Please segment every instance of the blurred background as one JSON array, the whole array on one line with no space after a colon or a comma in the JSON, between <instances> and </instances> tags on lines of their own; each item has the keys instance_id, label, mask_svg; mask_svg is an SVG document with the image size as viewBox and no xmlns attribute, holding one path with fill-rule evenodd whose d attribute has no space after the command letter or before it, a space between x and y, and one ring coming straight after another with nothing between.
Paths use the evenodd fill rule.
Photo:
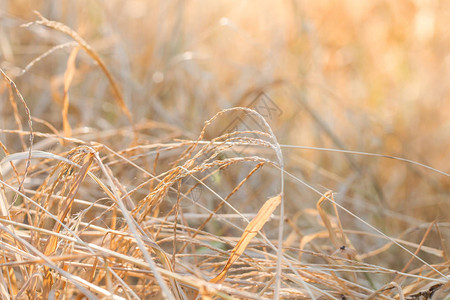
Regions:
<instances>
[{"instance_id":1,"label":"blurred background","mask_svg":"<svg viewBox=\"0 0 450 300\"><path fill-rule=\"evenodd\" d=\"M61 114L63 84L69 56L74 47L69 36L41 25L20 26L38 19L32 10L37 10L47 19L61 22L74 30L97 52L116 80L136 124L143 124L138 144L168 143L176 139L196 139L207 120L221 110L237 106L250 107L262 114L271 126L280 144L359 151L401 157L450 173L450 123L450 2L442 0L356 1L146 1L142 0L114 1L75 0L71 1L0 0L0 67L15 81L34 117L44 120L60 132L63 128ZM450 206L449 198L450 182L448 177L435 171L397 160L363 155L284 147L286 170L322 193L330 189L336 192L336 201L390 236L420 242L430 221L442 223L442 234L449 238ZM95 138L118 150L131 141L130 137L117 131L130 125L111 92L109 83L95 62L81 50L77 57L74 77L70 89L69 121L76 137L89 127L99 131ZM320 196L307 186L286 176L286 212L306 234L313 232L318 219L302 215L314 208ZM273 183L278 172L267 170L268 176L256 176L255 187L267 187L267 191L247 192L246 197L261 199L278 191L280 187ZM210 139L238 126L260 130L247 121L224 121L206 133ZM1 103L0 129L17 129L10 106ZM368 236L354 235L354 242L366 251L382 244ZM371 231L350 215L340 212L344 228ZM22 151L20 140L3 132L0 137L10 150ZM398 264L397 249L382 259L387 266ZM50 49L55 50L24 71L29 63ZM43 122L35 122L35 131L52 132ZM439 249L440 239L435 231L428 242ZM7 103L7 84L0 87L3 102ZM253 202L253 212L263 203ZM424 256L432 263L435 256Z\"/></svg>"}]
</instances>

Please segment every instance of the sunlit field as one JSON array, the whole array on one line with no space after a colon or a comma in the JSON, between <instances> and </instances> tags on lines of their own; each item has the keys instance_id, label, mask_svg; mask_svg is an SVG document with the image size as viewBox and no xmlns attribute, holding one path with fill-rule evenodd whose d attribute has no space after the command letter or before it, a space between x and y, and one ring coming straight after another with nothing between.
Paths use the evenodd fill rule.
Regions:
<instances>
[{"instance_id":1,"label":"sunlit field","mask_svg":"<svg viewBox=\"0 0 450 300\"><path fill-rule=\"evenodd\" d=\"M0 293L3 299L381 299L450 300L450 28L450 1L427 1L325 1L111 1L40 1L4 0L0 2L0 254Z\"/></svg>"}]
</instances>

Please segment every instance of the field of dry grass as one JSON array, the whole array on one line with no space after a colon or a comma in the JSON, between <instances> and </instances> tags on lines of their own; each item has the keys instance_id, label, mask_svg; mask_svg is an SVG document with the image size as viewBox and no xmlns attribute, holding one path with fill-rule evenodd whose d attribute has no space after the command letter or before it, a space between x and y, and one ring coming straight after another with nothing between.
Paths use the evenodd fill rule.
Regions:
<instances>
[{"instance_id":1,"label":"field of dry grass","mask_svg":"<svg viewBox=\"0 0 450 300\"><path fill-rule=\"evenodd\" d=\"M450 2L444 0L304 1L96 1L4 0L0 2L0 292L2 299L159 299L450 299L450 117Z\"/></svg>"}]
</instances>

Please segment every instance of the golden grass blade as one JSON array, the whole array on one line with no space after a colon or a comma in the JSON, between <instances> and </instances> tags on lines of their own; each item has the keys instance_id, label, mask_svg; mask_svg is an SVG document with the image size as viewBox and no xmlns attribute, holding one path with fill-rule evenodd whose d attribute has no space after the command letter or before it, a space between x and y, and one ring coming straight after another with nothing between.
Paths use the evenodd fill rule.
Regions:
<instances>
[{"instance_id":1,"label":"golden grass blade","mask_svg":"<svg viewBox=\"0 0 450 300\"><path fill-rule=\"evenodd\" d=\"M322 207L322 203L328 198L332 196L332 191L327 191L319 200L317 203L317 209L322 220L324 224L328 231L330 239L335 248L338 248L343 245L340 243L335 231L332 226L328 216L326 212L324 211Z\"/></svg>"},{"instance_id":2,"label":"golden grass blade","mask_svg":"<svg viewBox=\"0 0 450 300\"><path fill-rule=\"evenodd\" d=\"M209 282L216 283L222 283L224 280L229 269L234 262L240 257L247 247L251 240L255 237L259 230L263 227L270 217L274 211L279 205L281 202L281 195L278 195L267 200L253 220L248 224L238 243L233 249L229 258L225 266L221 272L214 278Z\"/></svg>"},{"instance_id":3,"label":"golden grass blade","mask_svg":"<svg viewBox=\"0 0 450 300\"><path fill-rule=\"evenodd\" d=\"M67 67L66 71L64 75L64 86L63 107L62 114L64 134L65 137L72 137L72 130L70 124L68 120L69 102L69 88L72 82L75 71L75 64L77 55L80 48L79 46L73 49L71 53L67 62Z\"/></svg>"},{"instance_id":4,"label":"golden grass blade","mask_svg":"<svg viewBox=\"0 0 450 300\"><path fill-rule=\"evenodd\" d=\"M438 223L435 223L436 230L438 235L442 250L441 252L444 259L444 261L449 261L448 249L450 246L448 242L446 242L441 232L440 227Z\"/></svg>"},{"instance_id":5,"label":"golden grass blade","mask_svg":"<svg viewBox=\"0 0 450 300\"><path fill-rule=\"evenodd\" d=\"M414 253L416 256L421 250L422 246L423 246L426 239L430 233L435 223L435 221L431 222L427 229L422 239L415 252ZM412 256L405 266L402 268L401 273L404 273L415 259L415 258L416 257ZM400 281L406 276L399 274L398 274L393 280L393 282L398 283L402 282Z\"/></svg>"}]
</instances>

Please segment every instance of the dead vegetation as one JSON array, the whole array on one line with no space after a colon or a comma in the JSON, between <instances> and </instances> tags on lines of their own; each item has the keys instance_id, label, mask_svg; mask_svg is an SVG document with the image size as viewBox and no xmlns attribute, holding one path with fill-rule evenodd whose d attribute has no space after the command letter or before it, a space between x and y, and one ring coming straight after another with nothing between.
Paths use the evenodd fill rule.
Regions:
<instances>
[{"instance_id":1,"label":"dead vegetation","mask_svg":"<svg viewBox=\"0 0 450 300\"><path fill-rule=\"evenodd\" d=\"M448 241L450 237L449 171L448 91L448 36L445 13L450 7L446 2L373 1L370 5L345 1L338 7L330 1L279 3L261 1L259 5L222 2L129 1L125 3L78 1L45 2L9 1L0 13L1 92L0 159L0 293L4 299L268 299L448 299L450 270Z\"/></svg>"}]
</instances>

